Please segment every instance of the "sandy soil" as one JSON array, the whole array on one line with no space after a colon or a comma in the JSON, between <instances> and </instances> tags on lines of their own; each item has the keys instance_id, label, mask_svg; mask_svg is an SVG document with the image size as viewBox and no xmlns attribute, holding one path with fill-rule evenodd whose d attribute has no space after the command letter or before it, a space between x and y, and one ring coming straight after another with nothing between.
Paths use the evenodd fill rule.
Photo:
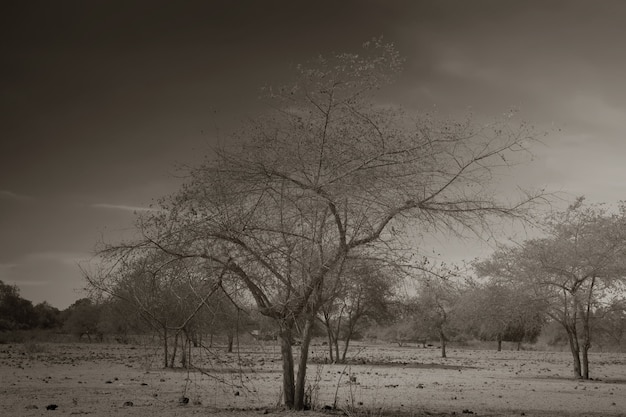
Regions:
<instances>
[{"instance_id":1,"label":"sandy soil","mask_svg":"<svg viewBox=\"0 0 626 417\"><path fill-rule=\"evenodd\" d=\"M567 352L450 350L448 359L438 358L439 350L410 347L400 348L390 345L355 346L356 361L349 365L323 364L325 352L322 346L312 346L312 363L308 367L309 393L317 412L306 412L308 416L328 415L322 407L335 405L350 416L360 410L370 416L385 415L572 416L626 416L626 354L595 353L591 356L593 381L579 381L571 378L571 358ZM101 416L115 415L148 417L159 416L229 415L236 416L277 415L286 416L303 414L289 412L276 407L280 402L281 368L278 347L270 342L242 347L237 353L227 354L221 349L206 350L196 349L193 353L194 364L207 372L162 369L159 348L110 344L26 344L0 345L0 416L82 415ZM46 410L52 404L58 407L54 410Z\"/></svg>"}]
</instances>

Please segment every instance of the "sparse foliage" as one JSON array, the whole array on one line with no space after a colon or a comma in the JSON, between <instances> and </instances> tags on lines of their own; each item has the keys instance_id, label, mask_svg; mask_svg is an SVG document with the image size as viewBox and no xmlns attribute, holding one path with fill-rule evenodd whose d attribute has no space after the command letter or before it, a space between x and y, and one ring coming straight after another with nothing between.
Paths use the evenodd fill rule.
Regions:
<instances>
[{"instance_id":1,"label":"sparse foliage","mask_svg":"<svg viewBox=\"0 0 626 417\"><path fill-rule=\"evenodd\" d=\"M502 350L502 341L516 342L519 350L522 342L535 342L546 320L546 306L543 300L539 300L522 285L499 281L490 281L481 285L477 284L466 289L459 300L458 314L462 319L463 330L470 332L475 336L483 340L492 340L497 342L497 351Z\"/></svg>"}]
</instances>

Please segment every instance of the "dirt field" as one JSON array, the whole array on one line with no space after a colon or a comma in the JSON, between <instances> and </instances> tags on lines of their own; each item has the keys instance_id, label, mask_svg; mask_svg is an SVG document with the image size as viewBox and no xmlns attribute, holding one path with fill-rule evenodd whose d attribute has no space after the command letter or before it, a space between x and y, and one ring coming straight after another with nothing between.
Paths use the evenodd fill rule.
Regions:
<instances>
[{"instance_id":1,"label":"dirt field","mask_svg":"<svg viewBox=\"0 0 626 417\"><path fill-rule=\"evenodd\" d=\"M578 381L571 378L570 354L565 352L450 350L448 359L440 359L438 350L412 347L400 348L390 345L355 346L354 353L358 352L356 363L349 365L324 364L325 347L312 346L312 363L308 366L309 393L316 412L305 412L309 416L336 414L356 415L359 410L366 416L388 415L561 416L626 416L626 354L592 354L592 381ZM193 353L194 364L208 371L162 370L158 348L112 344L24 344L0 345L0 416L80 415L101 416L140 416L144 417L214 415L248 416L265 415L303 415L282 410L275 406L280 402L281 370L278 347L271 342L242 347L238 353L227 354L221 349L210 351L196 349ZM323 412L323 407L335 405L343 411ZM47 410L49 405L56 405L56 410Z\"/></svg>"}]
</instances>

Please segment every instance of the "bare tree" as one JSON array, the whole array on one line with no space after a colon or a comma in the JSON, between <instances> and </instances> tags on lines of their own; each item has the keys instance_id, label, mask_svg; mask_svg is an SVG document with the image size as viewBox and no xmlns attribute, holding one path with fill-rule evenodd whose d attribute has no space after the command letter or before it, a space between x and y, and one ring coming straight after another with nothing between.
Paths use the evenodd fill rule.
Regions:
<instances>
[{"instance_id":1,"label":"bare tree","mask_svg":"<svg viewBox=\"0 0 626 417\"><path fill-rule=\"evenodd\" d=\"M523 219L532 204L541 200L541 195L523 195L518 203L499 202L487 187L499 170L513 162L533 139L532 130L524 124L513 128L507 120L479 126L469 121L438 120L431 117L409 117L403 109L384 107L375 98L375 93L397 73L402 61L393 47L374 40L361 54L340 54L298 69L298 79L290 86L267 90L273 109L233 139L232 147L217 151L204 164L192 170L184 188L160 203L158 209L144 214L137 224L143 238L124 246L149 249L183 259L195 257L211 261L246 286L261 313L275 320L280 331L284 403L290 408L302 409L311 331L317 313L324 300L325 289L342 276L348 255L357 251L371 251L395 241L406 227L426 233L436 230L480 234L488 230L493 216ZM291 341L296 319L304 323L296 378Z\"/></svg>"}]
</instances>

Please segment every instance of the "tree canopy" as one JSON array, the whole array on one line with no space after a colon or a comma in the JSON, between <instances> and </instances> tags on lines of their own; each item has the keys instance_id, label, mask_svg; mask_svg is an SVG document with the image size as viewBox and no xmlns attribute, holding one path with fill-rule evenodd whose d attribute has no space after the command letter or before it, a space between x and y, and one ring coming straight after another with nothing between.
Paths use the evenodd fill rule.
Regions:
<instances>
[{"instance_id":1,"label":"tree canopy","mask_svg":"<svg viewBox=\"0 0 626 417\"><path fill-rule=\"evenodd\" d=\"M522 283L528 288L533 290L536 298L545 302L548 307L547 313L566 330L573 358L575 376L589 379L589 365L588 352L592 345L592 327L594 313L612 301L612 290L623 285L626 275L626 205L621 204L615 213L600 205L587 205L581 197L565 210L554 213L544 220L546 235L540 238L530 239L515 247L505 247L498 251L489 259L476 265L480 275Z\"/></svg>"}]
</instances>

